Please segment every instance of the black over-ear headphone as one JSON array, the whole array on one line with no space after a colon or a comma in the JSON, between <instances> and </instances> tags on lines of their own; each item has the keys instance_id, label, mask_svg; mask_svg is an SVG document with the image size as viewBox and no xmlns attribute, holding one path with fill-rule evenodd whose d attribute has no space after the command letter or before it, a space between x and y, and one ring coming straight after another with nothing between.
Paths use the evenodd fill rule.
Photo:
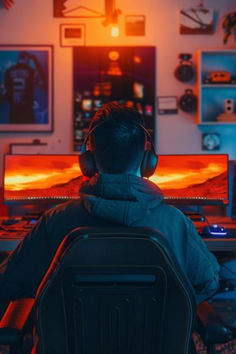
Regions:
<instances>
[{"instance_id":1,"label":"black over-ear headphone","mask_svg":"<svg viewBox=\"0 0 236 354\"><path fill-rule=\"evenodd\" d=\"M142 124L136 123L145 133L146 137L146 145L141 165L141 177L150 177L155 171L158 161L158 156L155 151L155 147L152 139L150 134ZM87 150L87 144L89 136L99 127L107 121L104 121L99 124L91 129L88 134L83 143L81 149L81 153L79 156L79 160L80 168L83 174L88 177L92 177L98 172L95 160L92 151Z\"/></svg>"}]
</instances>

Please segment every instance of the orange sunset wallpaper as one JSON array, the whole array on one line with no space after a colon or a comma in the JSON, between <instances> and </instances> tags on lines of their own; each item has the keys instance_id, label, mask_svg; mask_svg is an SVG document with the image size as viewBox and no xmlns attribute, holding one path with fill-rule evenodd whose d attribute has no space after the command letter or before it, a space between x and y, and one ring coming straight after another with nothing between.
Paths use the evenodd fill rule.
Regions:
<instances>
[{"instance_id":1,"label":"orange sunset wallpaper","mask_svg":"<svg viewBox=\"0 0 236 354\"><path fill-rule=\"evenodd\" d=\"M78 190L80 186L87 178L82 176L79 166L77 155L6 155L5 165L4 188L4 201L60 198L65 199L74 199L78 198ZM166 199L198 199L227 201L228 197L228 160L227 155L161 155L155 173L150 179L153 182L158 185Z\"/></svg>"},{"instance_id":2,"label":"orange sunset wallpaper","mask_svg":"<svg viewBox=\"0 0 236 354\"><path fill-rule=\"evenodd\" d=\"M81 173L78 162L78 156L74 155L6 155L5 164L4 187L4 198L6 201L15 200L25 200L37 198L41 199L50 198L64 198L68 199L73 198L78 198L78 188L86 179Z\"/></svg>"},{"instance_id":3,"label":"orange sunset wallpaper","mask_svg":"<svg viewBox=\"0 0 236 354\"><path fill-rule=\"evenodd\" d=\"M150 177L150 180L159 186L162 191L165 198L182 199L194 199L219 200L227 202L228 198L228 155L215 155L160 155L157 168L154 175Z\"/></svg>"}]
</instances>

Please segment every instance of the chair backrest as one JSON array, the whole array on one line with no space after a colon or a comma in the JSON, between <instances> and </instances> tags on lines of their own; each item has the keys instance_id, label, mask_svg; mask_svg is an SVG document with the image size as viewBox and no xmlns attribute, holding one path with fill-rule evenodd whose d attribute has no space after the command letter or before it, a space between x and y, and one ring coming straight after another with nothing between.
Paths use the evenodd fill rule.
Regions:
<instances>
[{"instance_id":1,"label":"chair backrest","mask_svg":"<svg viewBox=\"0 0 236 354\"><path fill-rule=\"evenodd\" d=\"M51 265L42 282L37 293L36 306L36 315L37 353L44 354L182 354L188 354L196 309L195 300L191 286L180 270L170 246L162 233L150 228L124 228L78 228L72 231L64 240L58 250Z\"/></svg>"}]
</instances>

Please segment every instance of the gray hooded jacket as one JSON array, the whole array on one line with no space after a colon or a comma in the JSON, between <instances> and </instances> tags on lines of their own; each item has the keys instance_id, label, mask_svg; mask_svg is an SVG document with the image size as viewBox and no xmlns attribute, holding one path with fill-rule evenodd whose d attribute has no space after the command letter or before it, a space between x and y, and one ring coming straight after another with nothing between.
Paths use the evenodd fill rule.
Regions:
<instances>
[{"instance_id":1,"label":"gray hooded jacket","mask_svg":"<svg viewBox=\"0 0 236 354\"><path fill-rule=\"evenodd\" d=\"M81 187L79 200L62 204L46 212L31 231L8 259L0 265L0 298L15 298L25 296L34 296L41 280L49 266L60 243L67 234L76 227L85 226L113 226L118 225L131 226L146 226L158 229L166 236L175 254L181 268L195 289L197 302L204 300L214 293L218 289L219 266L213 254L211 254L197 232L191 220L176 208L163 203L162 193L156 185L145 179L131 175L121 175L101 174L89 180L88 184Z\"/></svg>"}]
</instances>

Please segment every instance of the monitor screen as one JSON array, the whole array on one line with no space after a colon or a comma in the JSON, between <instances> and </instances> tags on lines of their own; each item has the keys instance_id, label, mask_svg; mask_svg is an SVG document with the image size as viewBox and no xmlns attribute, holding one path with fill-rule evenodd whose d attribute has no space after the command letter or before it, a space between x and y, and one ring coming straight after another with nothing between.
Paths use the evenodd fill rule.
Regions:
<instances>
[{"instance_id":1,"label":"monitor screen","mask_svg":"<svg viewBox=\"0 0 236 354\"><path fill-rule=\"evenodd\" d=\"M143 116L145 121L145 127L153 137L154 136L155 120L155 70L156 64L155 51L155 47L143 46L92 46L90 47L74 47L73 52L73 79L74 113L74 151L80 151L84 138L87 134L90 122L97 110L106 102L115 101L123 105L134 108L140 112Z\"/></svg>"},{"instance_id":2,"label":"monitor screen","mask_svg":"<svg viewBox=\"0 0 236 354\"><path fill-rule=\"evenodd\" d=\"M78 159L78 155L5 155L4 182L4 203L34 203L39 201L50 202L58 202L70 199L78 199L78 190L80 186L87 178L83 176L79 167Z\"/></svg>"},{"instance_id":3,"label":"monitor screen","mask_svg":"<svg viewBox=\"0 0 236 354\"><path fill-rule=\"evenodd\" d=\"M159 186L163 193L164 199L166 199L167 203L182 204L228 204L228 155L224 154L212 154L210 155L163 155L159 156L158 164L154 175L150 177L150 180Z\"/></svg>"},{"instance_id":4,"label":"monitor screen","mask_svg":"<svg viewBox=\"0 0 236 354\"><path fill-rule=\"evenodd\" d=\"M82 175L78 161L78 155L5 155L4 182L4 203L34 203L39 201L43 202L58 202L71 199L78 199L78 192L80 185L88 179ZM158 165L154 174L149 179L160 187L167 203L184 204L228 204L228 155L159 155Z\"/></svg>"}]
</instances>

